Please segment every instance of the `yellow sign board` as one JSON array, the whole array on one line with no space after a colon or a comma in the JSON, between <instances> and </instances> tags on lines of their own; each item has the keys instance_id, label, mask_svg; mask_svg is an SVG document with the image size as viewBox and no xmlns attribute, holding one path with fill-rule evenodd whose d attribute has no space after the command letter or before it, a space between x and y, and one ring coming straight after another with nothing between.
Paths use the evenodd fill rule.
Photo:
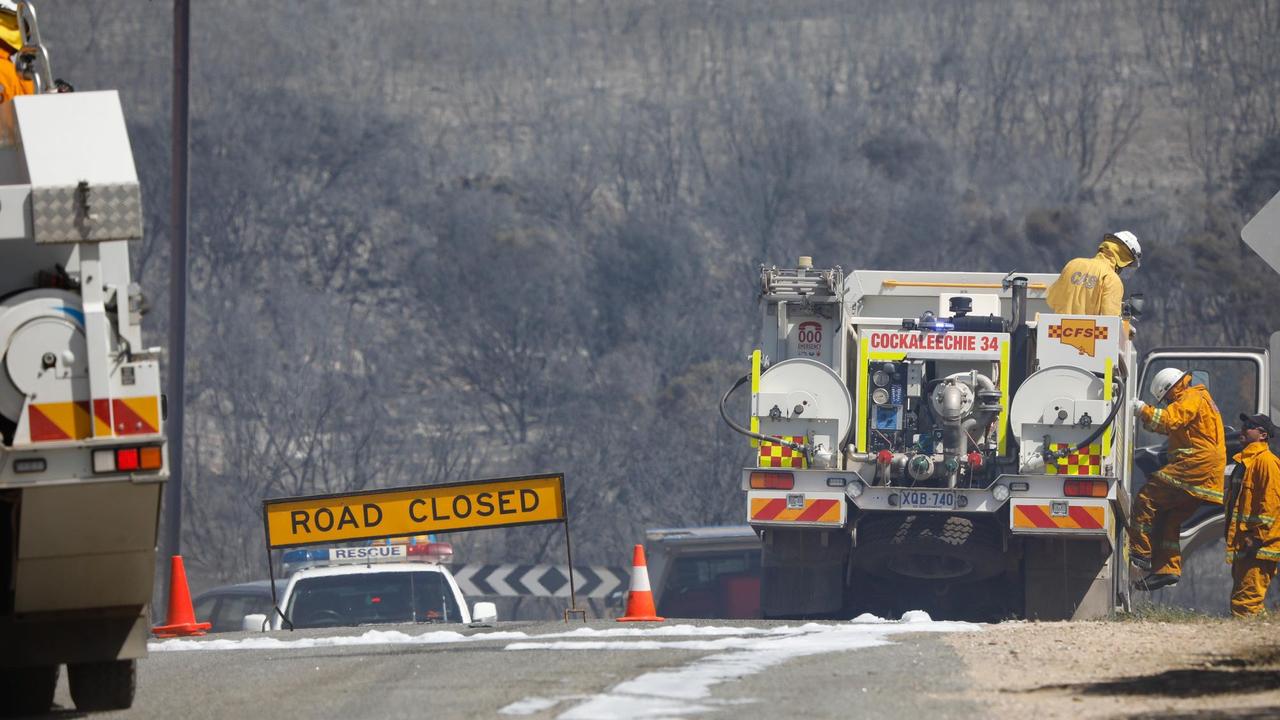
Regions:
<instances>
[{"instance_id":1,"label":"yellow sign board","mask_svg":"<svg viewBox=\"0 0 1280 720\"><path fill-rule=\"evenodd\" d=\"M563 475L556 474L342 494L266 500L264 506L268 548L278 548L314 544L566 521Z\"/></svg>"}]
</instances>

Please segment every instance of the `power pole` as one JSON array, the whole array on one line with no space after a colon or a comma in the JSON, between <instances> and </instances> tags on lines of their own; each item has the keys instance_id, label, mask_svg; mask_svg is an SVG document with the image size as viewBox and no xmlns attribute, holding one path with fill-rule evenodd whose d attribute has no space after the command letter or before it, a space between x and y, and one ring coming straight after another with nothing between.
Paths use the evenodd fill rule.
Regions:
<instances>
[{"instance_id":1,"label":"power pole","mask_svg":"<svg viewBox=\"0 0 1280 720\"><path fill-rule=\"evenodd\" d=\"M170 218L171 240L170 261L169 374L167 390L167 431L170 465L170 475L165 492L165 533L162 557L170 557L181 553L181 536L183 481L185 358L189 207L189 61L190 11L189 0L173 0L173 81L171 119L171 205Z\"/></svg>"}]
</instances>

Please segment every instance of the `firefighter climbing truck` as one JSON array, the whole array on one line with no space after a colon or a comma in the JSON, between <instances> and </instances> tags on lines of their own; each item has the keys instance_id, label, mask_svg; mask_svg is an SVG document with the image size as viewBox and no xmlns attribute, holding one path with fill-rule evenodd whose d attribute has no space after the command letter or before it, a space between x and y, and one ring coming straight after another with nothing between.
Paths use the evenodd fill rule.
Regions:
<instances>
[{"instance_id":1,"label":"firefighter climbing truck","mask_svg":"<svg viewBox=\"0 0 1280 720\"><path fill-rule=\"evenodd\" d=\"M0 598L0 712L47 712L61 665L66 664L72 697L80 711L130 707L134 695L135 659L145 654L162 486L168 475L157 350L144 347L139 326L145 300L130 276L128 242L142 237L142 212L138 182L118 95L113 91L22 96L0 105L0 298ZM50 87L46 66L36 69L37 91ZM32 31L29 11L24 8L24 30Z\"/></svg>"},{"instance_id":2,"label":"firefighter climbing truck","mask_svg":"<svg viewBox=\"0 0 1280 720\"><path fill-rule=\"evenodd\" d=\"M887 615L921 607L949 617L1093 618L1129 607L1130 597L1125 525L1130 513L1135 429L1130 403L1141 387L1137 353L1126 331L1128 318L1052 315L1043 295L1057 275L942 272L894 272L814 268L807 257L794 268L761 268L762 342L750 369L723 397L723 418L756 445L754 466L742 470L748 521L762 539L762 612L766 617L831 616L867 611ZM751 390L749 424L737 423L726 408L733 391L749 382ZM1265 349L1237 352L1260 370L1251 385L1265 398ZM1187 351L1181 354L1209 358L1211 351Z\"/></svg>"}]
</instances>

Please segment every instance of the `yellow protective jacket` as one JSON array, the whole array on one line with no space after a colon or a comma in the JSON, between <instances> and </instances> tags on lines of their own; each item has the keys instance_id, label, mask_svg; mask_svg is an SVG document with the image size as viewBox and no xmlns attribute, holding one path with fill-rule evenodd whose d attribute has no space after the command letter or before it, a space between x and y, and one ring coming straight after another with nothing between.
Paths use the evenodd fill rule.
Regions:
<instances>
[{"instance_id":1,"label":"yellow protective jacket","mask_svg":"<svg viewBox=\"0 0 1280 720\"><path fill-rule=\"evenodd\" d=\"M0 52L0 92L0 103L6 102L19 95L29 95L34 93L34 84L30 81L20 77L10 58Z\"/></svg>"},{"instance_id":2,"label":"yellow protective jacket","mask_svg":"<svg viewBox=\"0 0 1280 720\"><path fill-rule=\"evenodd\" d=\"M1260 560L1280 561L1280 497L1280 459L1271 451L1265 442L1259 441L1250 444L1234 457L1235 462L1243 464L1245 469L1238 491L1227 514L1226 542L1228 563L1234 561L1237 556L1250 557L1249 551L1257 549L1254 557Z\"/></svg>"},{"instance_id":3,"label":"yellow protective jacket","mask_svg":"<svg viewBox=\"0 0 1280 720\"><path fill-rule=\"evenodd\" d=\"M1169 463L1154 473L1154 478L1179 488L1203 500L1219 504L1223 503L1223 484L1226 460L1224 429L1220 413L1206 388L1202 386L1191 386L1191 376L1184 376L1169 392L1170 401L1165 408L1157 408L1149 405L1142 408L1141 419L1148 429L1168 436Z\"/></svg>"},{"instance_id":4,"label":"yellow protective jacket","mask_svg":"<svg viewBox=\"0 0 1280 720\"><path fill-rule=\"evenodd\" d=\"M1046 299L1052 311L1058 314L1073 314L1115 316L1121 315L1121 305L1125 287L1116 270L1122 261L1110 244L1104 244L1093 258L1076 258L1067 263L1057 280L1049 287Z\"/></svg>"}]
</instances>

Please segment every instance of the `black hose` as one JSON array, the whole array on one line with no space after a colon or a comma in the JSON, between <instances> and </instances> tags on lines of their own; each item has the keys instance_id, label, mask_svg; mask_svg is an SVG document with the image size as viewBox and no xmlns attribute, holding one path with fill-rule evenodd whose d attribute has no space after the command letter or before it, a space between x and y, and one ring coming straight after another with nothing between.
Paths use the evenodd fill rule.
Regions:
<instances>
[{"instance_id":1,"label":"black hose","mask_svg":"<svg viewBox=\"0 0 1280 720\"><path fill-rule=\"evenodd\" d=\"M1113 402L1113 406L1107 418L1090 436L1073 448L1065 448L1055 451L1044 451L1046 465L1052 462L1085 450L1099 438L1113 423L1118 414L1120 407L1125 401L1125 383L1117 377L1115 381L1118 386L1118 392L1114 394L1120 399Z\"/></svg>"},{"instance_id":2,"label":"black hose","mask_svg":"<svg viewBox=\"0 0 1280 720\"><path fill-rule=\"evenodd\" d=\"M719 408L721 416L731 429L750 438L765 442L782 445L791 449L807 453L807 446L776 436L769 436L754 432L734 422L729 416L726 409L727 402L732 393L752 378L749 374L739 379L722 397Z\"/></svg>"}]
</instances>

